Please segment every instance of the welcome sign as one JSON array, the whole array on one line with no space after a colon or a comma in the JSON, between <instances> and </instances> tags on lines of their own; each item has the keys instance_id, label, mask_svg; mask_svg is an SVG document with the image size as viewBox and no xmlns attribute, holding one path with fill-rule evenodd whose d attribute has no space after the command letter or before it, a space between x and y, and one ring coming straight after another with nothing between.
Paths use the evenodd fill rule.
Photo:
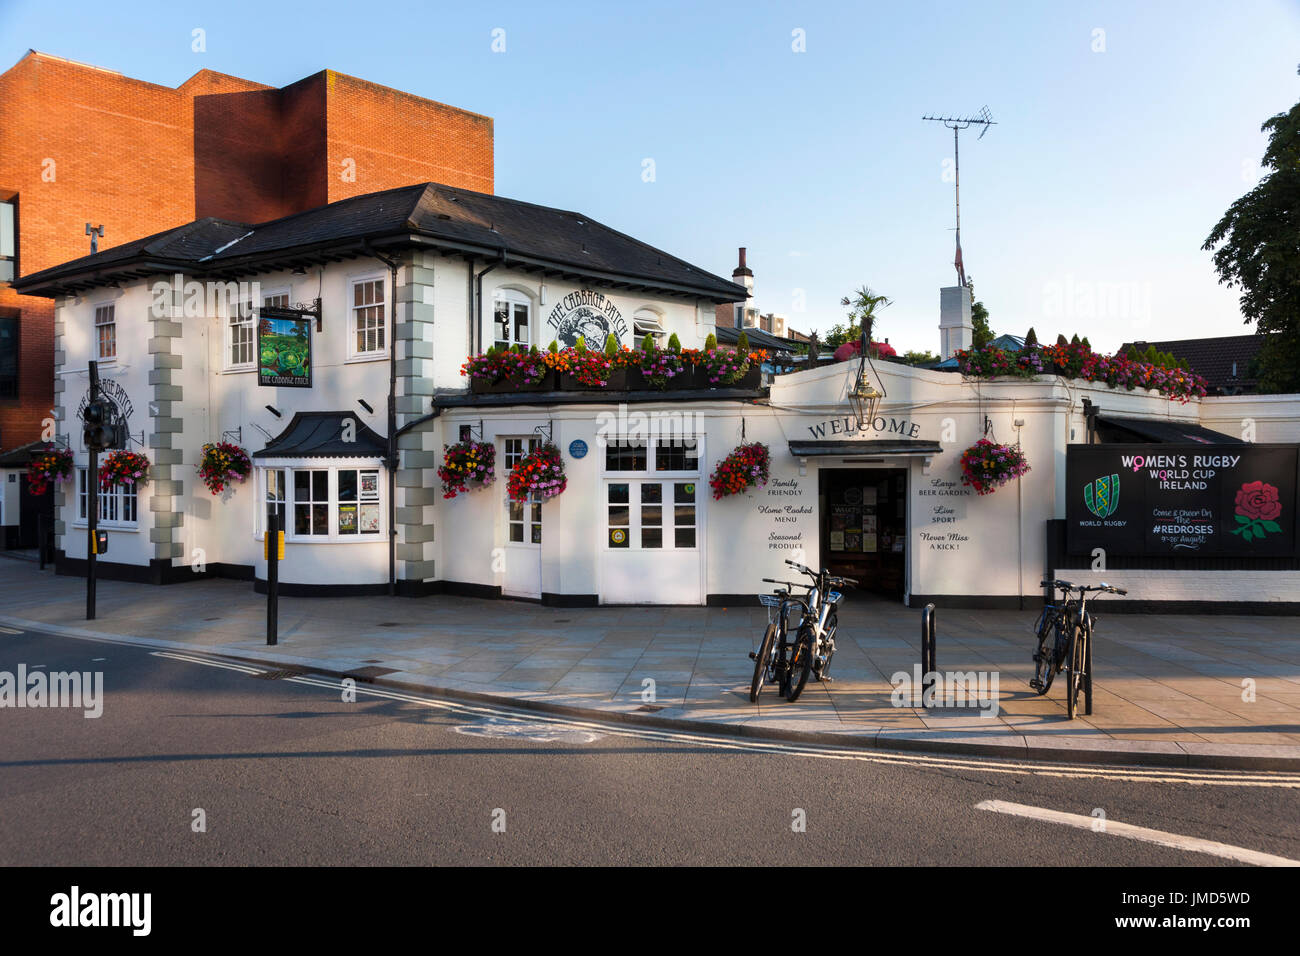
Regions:
<instances>
[{"instance_id":1,"label":"welcome sign","mask_svg":"<svg viewBox=\"0 0 1300 956\"><path fill-rule=\"evenodd\" d=\"M1209 446L1202 444L1106 444L1067 446L1067 548L1072 553L1085 553L1100 547L1112 554L1149 555L1291 556L1296 552L1300 445L1252 444Z\"/></svg>"}]
</instances>

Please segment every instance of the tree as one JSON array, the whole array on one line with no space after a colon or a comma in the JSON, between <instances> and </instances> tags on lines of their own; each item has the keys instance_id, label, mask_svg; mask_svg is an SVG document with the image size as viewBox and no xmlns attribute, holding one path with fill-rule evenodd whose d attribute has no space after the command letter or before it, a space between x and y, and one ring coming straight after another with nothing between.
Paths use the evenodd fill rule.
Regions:
<instances>
[{"instance_id":1,"label":"tree","mask_svg":"<svg viewBox=\"0 0 1300 956\"><path fill-rule=\"evenodd\" d=\"M996 336L989 326L988 320L989 314L987 309L982 302L977 301L972 306L972 325L973 329L972 344L973 349L979 349L993 341Z\"/></svg>"},{"instance_id":2,"label":"tree","mask_svg":"<svg viewBox=\"0 0 1300 956\"><path fill-rule=\"evenodd\" d=\"M1026 335L1023 345L1024 350L1026 351L1038 346L1038 340L1034 328L1030 327Z\"/></svg>"},{"instance_id":3,"label":"tree","mask_svg":"<svg viewBox=\"0 0 1300 956\"><path fill-rule=\"evenodd\" d=\"M885 296L877 293L864 284L850 296L843 297L840 304L848 308L849 325L838 324L832 327L824 343L829 347L837 347L848 341L856 341L864 330L871 341L877 311L893 303Z\"/></svg>"},{"instance_id":4,"label":"tree","mask_svg":"<svg viewBox=\"0 0 1300 956\"><path fill-rule=\"evenodd\" d=\"M1255 322L1256 332L1266 335L1260 350L1260 392L1300 392L1300 228L1300 102L1285 113L1274 115L1261 128L1270 136L1261 164L1269 171L1256 186L1232 204L1205 241L1201 249L1213 252L1213 262L1221 284L1241 289L1240 307L1246 323Z\"/></svg>"}]
</instances>

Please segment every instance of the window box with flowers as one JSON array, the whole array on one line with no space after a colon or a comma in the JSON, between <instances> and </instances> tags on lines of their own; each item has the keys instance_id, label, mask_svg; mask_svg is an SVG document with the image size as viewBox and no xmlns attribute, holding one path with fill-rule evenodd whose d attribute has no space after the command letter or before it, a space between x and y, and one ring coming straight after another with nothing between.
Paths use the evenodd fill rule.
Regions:
<instances>
[{"instance_id":1,"label":"window box with flowers","mask_svg":"<svg viewBox=\"0 0 1300 956\"><path fill-rule=\"evenodd\" d=\"M197 471L201 479L212 495L219 495L231 484L244 482L252 472L252 464L249 455L242 447L229 442L222 441L217 443L204 443Z\"/></svg>"},{"instance_id":2,"label":"window box with flowers","mask_svg":"<svg viewBox=\"0 0 1300 956\"><path fill-rule=\"evenodd\" d=\"M145 455L125 450L118 450L109 453L99 467L99 487L106 489L115 486L136 486L147 483L150 463Z\"/></svg>"},{"instance_id":3,"label":"window box with flowers","mask_svg":"<svg viewBox=\"0 0 1300 956\"><path fill-rule=\"evenodd\" d=\"M973 487L979 495L990 494L1005 484L1026 474L1030 468L1021 449L1017 446L1001 445L986 439L982 439L961 454L962 485Z\"/></svg>"},{"instance_id":4,"label":"window box with flowers","mask_svg":"<svg viewBox=\"0 0 1300 956\"><path fill-rule=\"evenodd\" d=\"M444 446L444 462L437 472L443 486L443 498L450 499L461 493L482 489L493 482L496 451L493 443L468 440Z\"/></svg>"},{"instance_id":5,"label":"window box with flowers","mask_svg":"<svg viewBox=\"0 0 1300 956\"><path fill-rule=\"evenodd\" d=\"M44 450L34 455L29 463L27 475L30 492L34 495L42 495L52 487L57 486L71 476L73 468L73 452L69 449L54 445L50 445Z\"/></svg>"},{"instance_id":6,"label":"window box with flowers","mask_svg":"<svg viewBox=\"0 0 1300 956\"><path fill-rule=\"evenodd\" d=\"M469 379L471 393L477 394L489 394L525 391L547 391L556 389L558 373L535 349L528 351L513 348L493 347L483 354L470 357L462 366L462 375Z\"/></svg>"}]
</instances>

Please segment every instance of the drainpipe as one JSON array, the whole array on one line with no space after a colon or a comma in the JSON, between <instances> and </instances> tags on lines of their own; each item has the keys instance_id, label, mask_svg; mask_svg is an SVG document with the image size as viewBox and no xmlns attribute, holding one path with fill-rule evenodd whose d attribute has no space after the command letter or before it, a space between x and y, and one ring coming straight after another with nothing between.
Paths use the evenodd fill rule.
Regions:
<instances>
[{"instance_id":1,"label":"drainpipe","mask_svg":"<svg viewBox=\"0 0 1300 956\"><path fill-rule=\"evenodd\" d=\"M397 275L400 261L385 256L370 248L368 243L365 247L369 254L386 265L390 271L390 333L388 342L390 355L389 370L389 387L387 401L387 460L388 482L388 594L393 597L396 593L396 568L395 475L398 463L397 440L396 401L397 361L396 355L397 307Z\"/></svg>"},{"instance_id":2,"label":"drainpipe","mask_svg":"<svg viewBox=\"0 0 1300 956\"><path fill-rule=\"evenodd\" d=\"M506 262L506 250L504 245L500 251L499 260L490 264L484 269L476 274L475 279L474 301L472 306L474 313L471 319L472 324L471 329L478 347L472 350L472 354L477 354L481 349L482 281L484 275ZM471 272L474 266L471 261Z\"/></svg>"}]
</instances>

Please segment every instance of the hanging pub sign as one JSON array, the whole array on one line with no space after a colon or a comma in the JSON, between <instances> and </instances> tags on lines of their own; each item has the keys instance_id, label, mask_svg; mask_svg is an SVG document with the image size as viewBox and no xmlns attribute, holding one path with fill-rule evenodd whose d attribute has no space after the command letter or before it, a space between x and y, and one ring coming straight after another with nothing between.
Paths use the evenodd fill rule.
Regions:
<instances>
[{"instance_id":1,"label":"hanging pub sign","mask_svg":"<svg viewBox=\"0 0 1300 956\"><path fill-rule=\"evenodd\" d=\"M259 386L297 387L310 388L312 384L311 370L312 354L312 319L298 316L286 317L275 313L283 310L262 309L257 323L258 381Z\"/></svg>"},{"instance_id":2,"label":"hanging pub sign","mask_svg":"<svg viewBox=\"0 0 1300 956\"><path fill-rule=\"evenodd\" d=\"M1300 484L1300 446L1293 444L1103 444L1067 446L1067 549L1074 554L1087 553L1098 547L1113 555L1207 555L1245 557L1295 556L1297 528L1297 488Z\"/></svg>"}]
</instances>

